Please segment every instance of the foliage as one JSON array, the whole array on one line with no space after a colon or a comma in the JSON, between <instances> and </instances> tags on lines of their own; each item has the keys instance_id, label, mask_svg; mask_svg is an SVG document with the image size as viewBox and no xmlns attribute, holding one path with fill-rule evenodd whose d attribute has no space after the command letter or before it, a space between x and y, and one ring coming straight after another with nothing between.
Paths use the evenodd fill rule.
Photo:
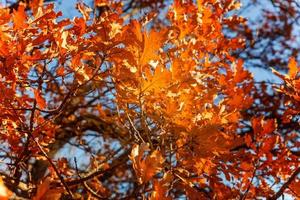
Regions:
<instances>
[{"instance_id":1,"label":"foliage","mask_svg":"<svg viewBox=\"0 0 300 200\"><path fill-rule=\"evenodd\" d=\"M289 194L297 199L300 195L299 130L300 94L299 68L296 58L290 57L288 67L288 75L273 69L273 73L282 80L282 84L271 84L264 82L256 82L253 76L244 66L244 60L253 59L249 45L253 43L253 39L248 39L251 32L245 19L235 14L242 5L236 0L160 1L119 1L97 0L90 6L80 2L75 6L80 14L72 19L62 17L62 13L55 11L54 4L38 0L20 1L0 9L0 116L1 164L0 199L18 198L33 199L173 199L186 197L190 199L250 199L259 198L276 199L283 195Z\"/></svg>"}]
</instances>

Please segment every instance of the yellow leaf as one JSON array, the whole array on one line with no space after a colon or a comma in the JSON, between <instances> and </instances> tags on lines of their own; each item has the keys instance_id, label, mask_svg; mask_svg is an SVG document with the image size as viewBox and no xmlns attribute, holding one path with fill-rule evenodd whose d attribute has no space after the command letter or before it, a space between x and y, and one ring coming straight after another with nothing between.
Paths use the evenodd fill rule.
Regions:
<instances>
[{"instance_id":1,"label":"yellow leaf","mask_svg":"<svg viewBox=\"0 0 300 200\"><path fill-rule=\"evenodd\" d=\"M110 30L109 35L110 38L114 38L118 33L121 33L122 25L121 25L118 23L114 22L110 24L111 28L111 32Z\"/></svg>"},{"instance_id":2,"label":"yellow leaf","mask_svg":"<svg viewBox=\"0 0 300 200\"><path fill-rule=\"evenodd\" d=\"M61 43L61 47L67 49L68 47L67 46L67 42L68 32L67 31L63 31L63 33L61 35L61 39L62 39Z\"/></svg>"}]
</instances>

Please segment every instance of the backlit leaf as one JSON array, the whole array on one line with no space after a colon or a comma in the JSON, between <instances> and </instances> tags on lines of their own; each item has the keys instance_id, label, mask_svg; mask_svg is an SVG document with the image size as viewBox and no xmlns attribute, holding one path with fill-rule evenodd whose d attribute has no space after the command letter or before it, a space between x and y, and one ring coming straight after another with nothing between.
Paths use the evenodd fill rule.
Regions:
<instances>
[{"instance_id":1,"label":"backlit leaf","mask_svg":"<svg viewBox=\"0 0 300 200\"><path fill-rule=\"evenodd\" d=\"M161 170L164 160L160 152L161 151L155 150L148 155L144 157L144 155L145 151L149 149L148 145L146 144L142 144L140 145L135 145L132 150L130 157L133 163L133 166L139 178L139 182L142 183L148 182L155 174Z\"/></svg>"},{"instance_id":2,"label":"backlit leaf","mask_svg":"<svg viewBox=\"0 0 300 200\"><path fill-rule=\"evenodd\" d=\"M13 19L14 25L16 29L23 29L27 27L28 26L27 21L27 16L25 12L25 8L24 4L20 4L18 8L18 9L13 11Z\"/></svg>"},{"instance_id":3,"label":"backlit leaf","mask_svg":"<svg viewBox=\"0 0 300 200\"><path fill-rule=\"evenodd\" d=\"M298 69L297 63L295 59L296 58L290 58L288 66L289 72L289 76L293 79L295 79L297 75L299 70Z\"/></svg>"}]
</instances>

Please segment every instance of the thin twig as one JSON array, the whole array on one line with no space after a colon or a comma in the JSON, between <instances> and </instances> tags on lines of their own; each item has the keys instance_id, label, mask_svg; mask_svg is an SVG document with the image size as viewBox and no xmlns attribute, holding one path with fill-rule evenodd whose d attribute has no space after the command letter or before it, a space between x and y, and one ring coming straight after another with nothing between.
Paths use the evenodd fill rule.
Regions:
<instances>
[{"instance_id":1,"label":"thin twig","mask_svg":"<svg viewBox=\"0 0 300 200\"><path fill-rule=\"evenodd\" d=\"M72 186L80 184L93 178L104 174L109 171L112 171L118 167L122 165L126 164L126 160L128 159L129 150L128 150L124 152L124 153L114 160L110 166L110 168L106 169L98 169L94 171L91 172L83 177L83 175L81 178L69 181L68 181L65 183L69 186Z\"/></svg>"},{"instance_id":2,"label":"thin twig","mask_svg":"<svg viewBox=\"0 0 300 200\"><path fill-rule=\"evenodd\" d=\"M85 181L83 182L82 183L82 184L86 190L90 193L91 193L91 195L98 199L104 199L106 198L102 197L96 193L93 189L89 187ZM77 174L80 179L82 178L79 172L77 162L76 157L74 157L75 169Z\"/></svg>"},{"instance_id":3,"label":"thin twig","mask_svg":"<svg viewBox=\"0 0 300 200\"><path fill-rule=\"evenodd\" d=\"M130 124L134 131L139 137L139 140L140 138L142 142L145 143L145 141L138 130L136 128L128 113L125 111L127 117Z\"/></svg>"},{"instance_id":4,"label":"thin twig","mask_svg":"<svg viewBox=\"0 0 300 200\"><path fill-rule=\"evenodd\" d=\"M43 148L30 132L28 133L33 140L36 144L39 149L42 153L43 155L48 161L53 168L56 174L60 180L66 190L73 199L73 195L70 189L66 183L64 179L60 173L51 159L47 154Z\"/></svg>"},{"instance_id":5,"label":"thin twig","mask_svg":"<svg viewBox=\"0 0 300 200\"><path fill-rule=\"evenodd\" d=\"M257 169L257 165L253 171L251 179L247 188L245 192L240 198L240 200L242 200L246 199L251 186L252 186L252 183L255 177Z\"/></svg>"}]
</instances>

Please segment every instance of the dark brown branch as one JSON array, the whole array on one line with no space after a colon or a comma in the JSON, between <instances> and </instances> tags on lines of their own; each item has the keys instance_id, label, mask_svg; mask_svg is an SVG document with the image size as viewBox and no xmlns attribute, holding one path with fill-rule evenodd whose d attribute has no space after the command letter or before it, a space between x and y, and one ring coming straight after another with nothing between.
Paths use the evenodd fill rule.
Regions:
<instances>
[{"instance_id":1,"label":"dark brown branch","mask_svg":"<svg viewBox=\"0 0 300 200\"><path fill-rule=\"evenodd\" d=\"M275 200L279 198L289 186L300 173L300 167L298 167L293 173L290 177L287 182L283 184L277 193L271 197L268 198L268 200Z\"/></svg>"},{"instance_id":2,"label":"dark brown branch","mask_svg":"<svg viewBox=\"0 0 300 200\"><path fill-rule=\"evenodd\" d=\"M102 169L94 171L85 176L81 177L81 178L70 181L68 181L65 183L69 186L72 186L80 184L93 178L101 175L104 176L111 174L116 168L124 164L126 164L126 162L128 159L129 152L128 150L124 152L124 153L114 160L113 161L109 168L104 170Z\"/></svg>"},{"instance_id":3,"label":"dark brown branch","mask_svg":"<svg viewBox=\"0 0 300 200\"><path fill-rule=\"evenodd\" d=\"M107 199L97 194L93 189L88 186L86 182L84 182L82 183L84 188L93 196L98 199ZM76 156L74 159L76 172L79 178L82 178L79 172L77 163Z\"/></svg>"}]
</instances>

